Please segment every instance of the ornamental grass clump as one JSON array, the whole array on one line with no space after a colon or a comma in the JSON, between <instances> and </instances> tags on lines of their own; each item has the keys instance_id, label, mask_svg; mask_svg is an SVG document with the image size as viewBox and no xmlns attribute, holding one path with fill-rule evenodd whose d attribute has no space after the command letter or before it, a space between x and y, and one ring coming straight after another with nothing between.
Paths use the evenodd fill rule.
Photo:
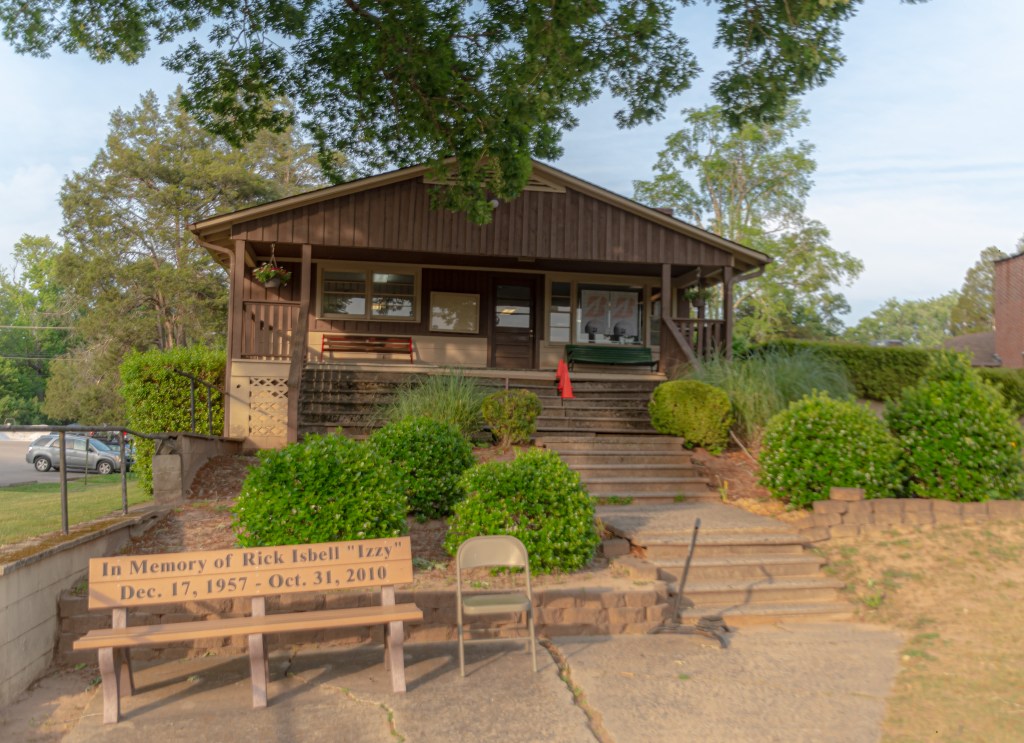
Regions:
<instances>
[{"instance_id":1,"label":"ornamental grass clump","mask_svg":"<svg viewBox=\"0 0 1024 743\"><path fill-rule=\"evenodd\" d=\"M795 347L782 347L759 350L732 360L719 356L707 360L699 367L687 369L686 378L710 384L725 391L732 405L735 418L734 431L745 441L755 446L769 420L791 404L818 389L839 400L853 396L854 388L842 363L811 348Z\"/></svg>"},{"instance_id":2,"label":"ornamental grass clump","mask_svg":"<svg viewBox=\"0 0 1024 743\"><path fill-rule=\"evenodd\" d=\"M474 462L472 447L455 425L420 417L389 424L375 432L369 439L370 446L390 464L408 501L409 513L421 520L440 518L450 515L453 507L466 494L458 480Z\"/></svg>"},{"instance_id":3,"label":"ornamental grass clump","mask_svg":"<svg viewBox=\"0 0 1024 743\"><path fill-rule=\"evenodd\" d=\"M908 493L914 496L964 502L1019 498L1024 490L1024 465L1021 458L1022 431L1000 393L988 383L961 357L945 355L936 359L919 384L904 390L899 399L888 407L885 420L899 440Z\"/></svg>"},{"instance_id":4,"label":"ornamental grass clump","mask_svg":"<svg viewBox=\"0 0 1024 743\"><path fill-rule=\"evenodd\" d=\"M702 446L713 452L721 452L726 446L733 421L732 408L727 394L722 390L702 382L691 380L676 380L660 384L654 391L648 409L653 427L661 433L684 437L686 447Z\"/></svg>"},{"instance_id":5,"label":"ornamental grass clump","mask_svg":"<svg viewBox=\"0 0 1024 743\"><path fill-rule=\"evenodd\" d=\"M542 405L537 395L529 390L521 389L510 389L496 392L486 397L482 405L482 415L500 446L506 446L529 443L531 435L536 431L536 422L542 411Z\"/></svg>"},{"instance_id":6,"label":"ornamental grass clump","mask_svg":"<svg viewBox=\"0 0 1024 743\"><path fill-rule=\"evenodd\" d=\"M594 506L577 472L573 471L551 450L531 449L521 453L512 462L491 462L475 465L464 474L462 482L469 495L456 506L444 544L446 550L454 556L462 542L471 537L483 535L512 535L521 540L529 552L531 571L536 573L565 572L579 570L589 563L599 542L594 516Z\"/></svg>"},{"instance_id":7,"label":"ornamental grass clump","mask_svg":"<svg viewBox=\"0 0 1024 743\"><path fill-rule=\"evenodd\" d=\"M481 407L487 392L476 379L457 371L438 375L425 375L401 387L383 412L385 420L392 422L413 418L424 417L455 425L464 436L470 437L479 432L483 426Z\"/></svg>"},{"instance_id":8,"label":"ornamental grass clump","mask_svg":"<svg viewBox=\"0 0 1024 743\"><path fill-rule=\"evenodd\" d=\"M770 420L764 433L760 455L760 481L775 498L786 501L794 507L805 507L817 500L827 500L831 487L861 487L868 498L892 497L900 485L898 444L886 427L867 406L850 401L836 400L821 392L816 392L794 403Z\"/></svg>"},{"instance_id":9,"label":"ornamental grass clump","mask_svg":"<svg viewBox=\"0 0 1024 743\"><path fill-rule=\"evenodd\" d=\"M259 463L248 473L233 511L238 546L249 547L355 540L399 536L407 532L407 501L393 467L367 444L335 435L313 435L279 450L258 451Z\"/></svg>"}]
</instances>

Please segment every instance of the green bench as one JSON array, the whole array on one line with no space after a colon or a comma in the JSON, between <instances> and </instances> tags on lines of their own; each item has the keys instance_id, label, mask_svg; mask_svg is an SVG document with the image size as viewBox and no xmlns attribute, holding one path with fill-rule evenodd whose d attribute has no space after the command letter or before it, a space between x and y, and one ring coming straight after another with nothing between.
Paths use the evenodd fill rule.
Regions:
<instances>
[{"instance_id":1,"label":"green bench","mask_svg":"<svg viewBox=\"0 0 1024 743\"><path fill-rule=\"evenodd\" d=\"M586 345L566 345L565 349L566 359L569 369L572 370L576 362L611 365L649 365L652 371L656 368L657 362L652 357L651 349L643 346L617 345L605 345L590 344Z\"/></svg>"}]
</instances>

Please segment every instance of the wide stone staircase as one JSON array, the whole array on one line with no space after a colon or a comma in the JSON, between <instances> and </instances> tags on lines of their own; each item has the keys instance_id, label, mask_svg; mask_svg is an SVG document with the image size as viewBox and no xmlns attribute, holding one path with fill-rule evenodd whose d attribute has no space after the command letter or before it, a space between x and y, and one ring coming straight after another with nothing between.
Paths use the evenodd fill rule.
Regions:
<instances>
[{"instance_id":1,"label":"wide stone staircase","mask_svg":"<svg viewBox=\"0 0 1024 743\"><path fill-rule=\"evenodd\" d=\"M580 435L552 433L539 434L535 443L558 452L563 461L581 474L581 479L599 503L637 503L655 504L678 503L687 500L718 499L718 493L710 487L706 471L694 462L692 454L683 448L683 440L676 437L653 434L623 434Z\"/></svg>"},{"instance_id":2,"label":"wide stone staircase","mask_svg":"<svg viewBox=\"0 0 1024 743\"><path fill-rule=\"evenodd\" d=\"M738 508L714 502L689 502L676 505L599 507L598 514L606 531L628 542L629 552L613 560L637 580L665 581L671 594L675 593L683 570L695 519L701 518L701 527L685 589L683 619L694 624L701 616L722 615L728 624L736 626L785 620L821 621L851 618L853 606L839 597L844 584L821 573L824 559L808 550L807 541L796 529L773 519L752 514Z\"/></svg>"}]
</instances>

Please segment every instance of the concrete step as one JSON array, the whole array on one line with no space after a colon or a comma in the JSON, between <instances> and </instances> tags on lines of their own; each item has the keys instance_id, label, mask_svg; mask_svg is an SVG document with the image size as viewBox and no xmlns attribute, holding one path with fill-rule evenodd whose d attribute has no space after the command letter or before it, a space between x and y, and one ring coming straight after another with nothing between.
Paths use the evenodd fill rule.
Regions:
<instances>
[{"instance_id":1,"label":"concrete step","mask_svg":"<svg viewBox=\"0 0 1024 743\"><path fill-rule=\"evenodd\" d=\"M689 581L684 590L684 598L692 601L695 608L711 606L743 606L768 603L825 603L838 601L838 593L844 586L843 581L818 576L798 577L760 578L710 582L699 582ZM670 585L670 591L674 594L674 589Z\"/></svg>"},{"instance_id":2,"label":"concrete step","mask_svg":"<svg viewBox=\"0 0 1024 743\"><path fill-rule=\"evenodd\" d=\"M633 431L640 433L653 433L654 429L648 421L611 418L590 418L586 419L570 418L554 418L542 416L537 419L537 429L538 433L586 431L597 433L619 433Z\"/></svg>"},{"instance_id":3,"label":"concrete step","mask_svg":"<svg viewBox=\"0 0 1024 743\"><path fill-rule=\"evenodd\" d=\"M572 409L564 407L553 407L545 406L541 414L541 418L570 418L582 420L596 418L611 418L649 422L650 418L646 410L637 410L619 407L594 407L583 409Z\"/></svg>"},{"instance_id":4,"label":"concrete step","mask_svg":"<svg viewBox=\"0 0 1024 743\"><path fill-rule=\"evenodd\" d=\"M616 494L626 491L638 491L651 494L658 493L679 494L687 490L697 490L708 484L706 478L697 476L683 477L606 477L597 477L583 478L590 493L595 496L603 494Z\"/></svg>"},{"instance_id":5,"label":"concrete step","mask_svg":"<svg viewBox=\"0 0 1024 743\"><path fill-rule=\"evenodd\" d=\"M580 473L582 478L587 482L596 481L600 478L623 478L633 481L650 477L659 478L673 478L677 480L688 478L692 481L706 482L707 478L701 476L697 467L688 460L676 463L653 463L649 462L637 463L626 457L627 463L567 462L571 468ZM566 457L562 456L564 462Z\"/></svg>"},{"instance_id":6,"label":"concrete step","mask_svg":"<svg viewBox=\"0 0 1024 743\"><path fill-rule=\"evenodd\" d=\"M677 492L650 492L638 490L623 490L613 493L590 493L592 497L596 499L599 505L666 505L697 501L709 501L716 502L720 500L720 496L716 491L705 489L696 489L691 487Z\"/></svg>"},{"instance_id":7,"label":"concrete step","mask_svg":"<svg viewBox=\"0 0 1024 743\"><path fill-rule=\"evenodd\" d=\"M646 401L641 399L617 397L605 395L590 397L577 397L565 399L559 398L561 405L567 409L582 410L593 408L623 408L639 410L648 413Z\"/></svg>"},{"instance_id":8,"label":"concrete step","mask_svg":"<svg viewBox=\"0 0 1024 743\"><path fill-rule=\"evenodd\" d=\"M617 467L628 466L651 468L684 468L692 472L698 469L697 465L693 464L689 454L681 451L644 453L638 452L629 454L600 451L563 452L558 451L560 458L571 467L580 471L597 467L605 467L612 469Z\"/></svg>"},{"instance_id":9,"label":"concrete step","mask_svg":"<svg viewBox=\"0 0 1024 743\"><path fill-rule=\"evenodd\" d=\"M737 606L733 605L713 606L702 605L684 610L681 617L683 624L696 624L702 616L721 615L729 627L741 627L768 624L786 621L822 622L827 621L849 621L855 617L852 605L844 601L826 601L820 602L769 603Z\"/></svg>"},{"instance_id":10,"label":"concrete step","mask_svg":"<svg viewBox=\"0 0 1024 743\"><path fill-rule=\"evenodd\" d=\"M798 534L786 532L770 532L762 533L752 532L718 533L702 531L695 548L694 558L748 555L758 555L766 558L781 555L798 555L804 552L805 538ZM643 551L647 560L658 561L684 559L689 551L689 535L661 536L642 536L631 539L632 543Z\"/></svg>"},{"instance_id":11,"label":"concrete step","mask_svg":"<svg viewBox=\"0 0 1024 743\"><path fill-rule=\"evenodd\" d=\"M822 557L809 553L803 554L766 556L758 555L693 558L687 580L697 582L726 581L750 578L774 578L799 576L807 577L820 575L820 570L825 561ZM673 587L677 587L685 565L685 560L659 560L648 563L656 568L659 579L666 581Z\"/></svg>"},{"instance_id":12,"label":"concrete step","mask_svg":"<svg viewBox=\"0 0 1024 743\"><path fill-rule=\"evenodd\" d=\"M573 454L582 453L616 455L630 453L652 454L661 453L684 454L681 442L670 440L660 441L642 433L635 436L595 436L590 439L576 438L558 441L553 440L553 431L537 436L537 444L561 453ZM628 439L637 438L635 442Z\"/></svg>"}]
</instances>

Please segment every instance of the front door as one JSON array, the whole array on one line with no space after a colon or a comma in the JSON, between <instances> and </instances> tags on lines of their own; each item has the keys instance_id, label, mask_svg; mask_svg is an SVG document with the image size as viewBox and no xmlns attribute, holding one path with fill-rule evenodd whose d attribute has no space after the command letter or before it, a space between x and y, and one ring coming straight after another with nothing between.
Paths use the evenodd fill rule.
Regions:
<instances>
[{"instance_id":1,"label":"front door","mask_svg":"<svg viewBox=\"0 0 1024 743\"><path fill-rule=\"evenodd\" d=\"M536 314L535 302L537 281L534 277L510 278L501 277L492 279L492 297L490 366L494 368L515 369L534 369L536 362Z\"/></svg>"}]
</instances>

